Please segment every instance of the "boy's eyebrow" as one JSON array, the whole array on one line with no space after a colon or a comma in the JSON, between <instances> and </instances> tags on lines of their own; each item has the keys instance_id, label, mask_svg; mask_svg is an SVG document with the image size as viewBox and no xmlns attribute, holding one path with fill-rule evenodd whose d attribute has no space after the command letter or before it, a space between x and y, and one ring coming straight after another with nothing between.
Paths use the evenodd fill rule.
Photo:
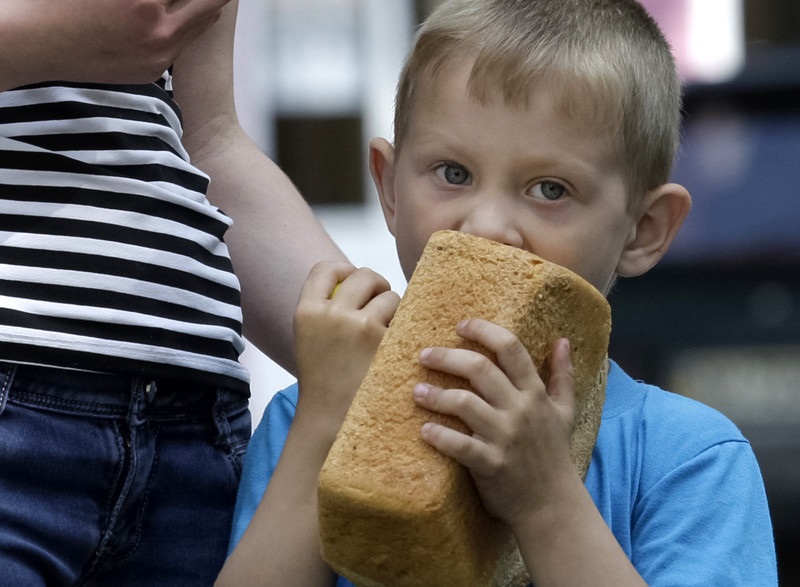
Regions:
<instances>
[{"instance_id":1,"label":"boy's eyebrow","mask_svg":"<svg viewBox=\"0 0 800 587\"><path fill-rule=\"evenodd\" d=\"M583 175L591 175L602 174L612 163L612 157L598 157L589 159L575 155L571 153L538 156L532 155L520 158L527 166L539 168L552 168L561 169L567 166L570 170Z\"/></svg>"},{"instance_id":2,"label":"boy's eyebrow","mask_svg":"<svg viewBox=\"0 0 800 587\"><path fill-rule=\"evenodd\" d=\"M612 153L605 157L596 157L589 159L576 155L571 152L557 153L520 155L510 162L515 169L535 171L540 174L554 174L564 179L571 177L579 177L583 181L590 181L606 172L615 162ZM475 158L469 151L471 145L465 145L461 142L444 139L434 133L429 133L429 138L418 137L415 146L414 150L425 156L432 156L444 159L451 159L468 167Z\"/></svg>"},{"instance_id":3,"label":"boy's eyebrow","mask_svg":"<svg viewBox=\"0 0 800 587\"><path fill-rule=\"evenodd\" d=\"M528 169L537 176L537 179L551 177L566 182L576 189L586 188L588 184L593 184L604 175L604 165L592 165L583 160L566 157L537 158L533 157L521 161L520 166Z\"/></svg>"}]
</instances>

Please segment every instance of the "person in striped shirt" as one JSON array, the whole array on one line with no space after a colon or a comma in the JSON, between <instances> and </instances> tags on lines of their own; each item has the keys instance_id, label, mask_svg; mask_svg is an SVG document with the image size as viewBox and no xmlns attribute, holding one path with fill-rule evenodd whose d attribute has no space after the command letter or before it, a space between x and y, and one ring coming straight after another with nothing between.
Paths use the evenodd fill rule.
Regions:
<instances>
[{"instance_id":1,"label":"person in striped shirt","mask_svg":"<svg viewBox=\"0 0 800 587\"><path fill-rule=\"evenodd\" d=\"M241 462L250 432L248 373L239 361L244 336L292 372L292 316L301 285L310 267L320 259L345 260L286 176L249 140L237 122L232 93L232 49L237 0L58 0L5 0L0 17L0 472L0 585L195 585L211 584L223 563Z\"/></svg>"}]
</instances>

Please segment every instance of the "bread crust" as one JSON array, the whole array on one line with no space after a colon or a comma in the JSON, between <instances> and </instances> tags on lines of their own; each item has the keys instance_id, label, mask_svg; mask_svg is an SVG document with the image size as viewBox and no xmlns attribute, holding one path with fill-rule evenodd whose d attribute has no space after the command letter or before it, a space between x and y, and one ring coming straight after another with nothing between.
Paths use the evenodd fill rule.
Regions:
<instances>
[{"instance_id":1,"label":"bread crust","mask_svg":"<svg viewBox=\"0 0 800 587\"><path fill-rule=\"evenodd\" d=\"M318 500L322 556L335 571L361 586L468 586L525 584L524 567L509 529L485 511L466 468L424 443L419 432L424 422L433 420L467 430L456 418L434 414L413 404L412 386L422 380L437 386L471 389L467 380L421 367L418 354L426 346L471 348L491 357L487 350L456 335L454 326L464 318L485 318L514 332L528 350L543 379L547 380L547 359L556 339L567 336L570 342L576 388L576 425L572 438L571 454L581 476L585 478L598 432L605 394L611 309L603 295L578 275L519 249L456 231L439 231L430 238L394 318L355 397L320 474Z\"/></svg>"}]
</instances>

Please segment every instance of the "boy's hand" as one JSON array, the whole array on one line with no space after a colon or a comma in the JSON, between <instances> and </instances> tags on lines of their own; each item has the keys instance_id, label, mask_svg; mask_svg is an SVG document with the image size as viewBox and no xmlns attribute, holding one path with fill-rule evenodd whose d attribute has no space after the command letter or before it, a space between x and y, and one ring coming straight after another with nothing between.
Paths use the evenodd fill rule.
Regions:
<instances>
[{"instance_id":1,"label":"boy's hand","mask_svg":"<svg viewBox=\"0 0 800 587\"><path fill-rule=\"evenodd\" d=\"M379 344L401 300L383 277L366 268L357 269L348 264L327 261L316 264L309 274L301 293L295 316L295 347L298 372L299 394L298 416L311 412L332 442L343 420L354 395L364 377Z\"/></svg>"},{"instance_id":2,"label":"boy's hand","mask_svg":"<svg viewBox=\"0 0 800 587\"><path fill-rule=\"evenodd\" d=\"M575 424L574 405L574 384L568 343L564 338L555 343L549 362L550 378L546 388L524 346L510 331L484 320L472 319L459 324L456 331L465 339L476 342L495 354L497 365L480 353L463 349L433 348L422 350L420 361L423 366L468 379L476 393L457 389L440 389L421 382L414 388L414 397L418 405L437 412L458 417L472 432L471 436L435 423L425 423L421 432L423 439L445 454L457 460L469 469L485 507L490 513L511 525L543 507L558 495L563 480L573 481L578 472L570 457L570 437Z\"/></svg>"}]
</instances>

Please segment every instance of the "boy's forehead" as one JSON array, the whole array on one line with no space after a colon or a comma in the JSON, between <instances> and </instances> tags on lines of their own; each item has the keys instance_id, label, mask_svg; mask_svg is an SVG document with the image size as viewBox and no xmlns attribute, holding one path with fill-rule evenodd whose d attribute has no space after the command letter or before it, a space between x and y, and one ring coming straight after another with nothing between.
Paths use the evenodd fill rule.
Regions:
<instances>
[{"instance_id":1,"label":"boy's forehead","mask_svg":"<svg viewBox=\"0 0 800 587\"><path fill-rule=\"evenodd\" d=\"M470 87L471 64L463 61L457 66L449 67L427 76L427 82L418 88L409 122L408 137L414 137L416 146L444 141L455 147L467 147L465 143L494 141L518 147L520 156L534 148L534 156L541 156L548 142L537 140L540 135L558 137L558 148L568 145L571 150L582 153L607 169L620 163L618 146L614 135L610 135L603 126L596 124L580 109L570 108L563 97L564 89L562 85L549 83L549 79L544 77L527 92L524 100L510 100L500 91L477 95ZM556 143L550 143L553 148L555 153Z\"/></svg>"},{"instance_id":2,"label":"boy's forehead","mask_svg":"<svg viewBox=\"0 0 800 587\"><path fill-rule=\"evenodd\" d=\"M475 69L475 56L461 55L444 59L420 71L410 106L412 112L419 107L429 108L436 103L439 108L448 107L437 98L473 100L482 105L500 105L515 111L522 117L533 103L532 96L546 93L554 107L554 115L584 126L588 135L593 131L613 136L619 136L622 123L622 100L617 94L612 95L604 84L572 74L544 69L524 80L509 81L503 79L495 72Z\"/></svg>"}]
</instances>

